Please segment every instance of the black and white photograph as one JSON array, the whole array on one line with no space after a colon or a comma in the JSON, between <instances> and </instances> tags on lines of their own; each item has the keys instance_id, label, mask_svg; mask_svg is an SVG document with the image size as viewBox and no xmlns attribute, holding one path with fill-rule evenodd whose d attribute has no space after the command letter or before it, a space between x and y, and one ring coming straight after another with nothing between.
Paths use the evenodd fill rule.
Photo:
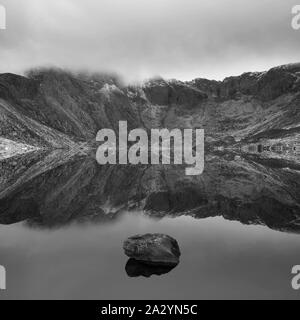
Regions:
<instances>
[{"instance_id":1,"label":"black and white photograph","mask_svg":"<svg viewBox=\"0 0 300 320\"><path fill-rule=\"evenodd\" d=\"M47 300L98 301L97 316L85 319L133 319L140 316L155 319L168 315L181 320L199 316L202 300L300 300L300 0L0 0L0 300Z\"/></svg>"}]
</instances>

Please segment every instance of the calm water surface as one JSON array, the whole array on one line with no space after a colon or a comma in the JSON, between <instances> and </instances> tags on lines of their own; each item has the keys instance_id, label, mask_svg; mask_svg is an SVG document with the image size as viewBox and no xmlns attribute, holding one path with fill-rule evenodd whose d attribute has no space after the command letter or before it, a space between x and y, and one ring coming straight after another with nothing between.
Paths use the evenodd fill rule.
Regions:
<instances>
[{"instance_id":1,"label":"calm water surface","mask_svg":"<svg viewBox=\"0 0 300 320\"><path fill-rule=\"evenodd\" d=\"M1 161L0 180L0 264L7 268L7 291L0 291L0 299L223 299L240 298L244 299L283 298L300 299L300 293L291 289L292 267L300 264L300 172L297 166L280 160L266 161L229 155L224 157L208 156L203 176L187 177L183 167L122 166L100 167L93 158L84 157L80 158L58 151L53 154L25 156ZM147 233L162 233L170 235L178 241L182 254L180 264L172 270L146 270L144 266L131 265L128 276L128 260L123 251L123 242L127 237ZM146 278L138 274L150 275L152 273L162 274Z\"/></svg>"},{"instance_id":2,"label":"calm water surface","mask_svg":"<svg viewBox=\"0 0 300 320\"><path fill-rule=\"evenodd\" d=\"M31 229L21 224L0 227L0 255L2 264L7 268L7 283L8 289L5 293L1 292L1 299L162 299L257 298L285 298L300 299L300 293L291 289L291 266L300 263L300 236L282 233L259 226L244 226L238 222L229 222L221 218L209 218L205 220L195 220L189 217L182 217L175 219L167 218L157 221L145 216L141 213L128 213L119 220L107 225L73 225L55 230L45 231ZM182 253L180 265L167 274L148 278L140 277L132 278L128 276L125 270L127 259L122 250L123 240L135 233L160 232L169 234L178 240Z\"/></svg>"}]
</instances>

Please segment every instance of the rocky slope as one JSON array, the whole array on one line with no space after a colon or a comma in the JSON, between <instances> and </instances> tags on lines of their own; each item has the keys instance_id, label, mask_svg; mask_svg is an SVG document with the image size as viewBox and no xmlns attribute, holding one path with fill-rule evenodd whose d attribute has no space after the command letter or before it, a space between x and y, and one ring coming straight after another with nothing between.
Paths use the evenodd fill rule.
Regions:
<instances>
[{"instance_id":1,"label":"rocky slope","mask_svg":"<svg viewBox=\"0 0 300 320\"><path fill-rule=\"evenodd\" d=\"M159 127L172 128L205 128L208 141L218 141L230 137L235 140L248 139L256 135L268 135L275 130L279 133L299 132L300 124L299 104L300 100L300 63L275 68L263 73L246 73L238 77L228 78L221 82L199 79L189 82L183 82L174 80L168 81L161 79L150 80L139 86L122 86L116 78L102 75L92 75L74 74L60 70L48 70L32 71L25 77L9 74L0 74L0 136L19 142L42 146L63 146L70 145L72 141L93 141L98 130L102 128L112 128L117 129L119 120L127 120L130 128L142 127L150 129Z\"/></svg>"}]
</instances>

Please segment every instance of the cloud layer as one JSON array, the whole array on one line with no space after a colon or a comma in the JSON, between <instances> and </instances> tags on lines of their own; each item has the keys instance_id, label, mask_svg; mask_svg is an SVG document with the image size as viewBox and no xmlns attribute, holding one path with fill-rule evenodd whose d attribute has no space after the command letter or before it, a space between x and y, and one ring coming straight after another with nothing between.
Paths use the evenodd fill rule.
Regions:
<instances>
[{"instance_id":1,"label":"cloud layer","mask_svg":"<svg viewBox=\"0 0 300 320\"><path fill-rule=\"evenodd\" d=\"M91 71L116 71L128 80L138 80L156 75L186 80L198 77L221 79L229 75L239 74L245 71L257 71L267 69L272 66L300 60L300 31L293 30L291 26L292 15L291 10L295 4L295 0L118 0L0 0L0 4L5 5L7 12L7 30L0 32L0 72L14 72L21 73L29 68L37 66L57 66L78 70L87 69Z\"/></svg>"}]
</instances>

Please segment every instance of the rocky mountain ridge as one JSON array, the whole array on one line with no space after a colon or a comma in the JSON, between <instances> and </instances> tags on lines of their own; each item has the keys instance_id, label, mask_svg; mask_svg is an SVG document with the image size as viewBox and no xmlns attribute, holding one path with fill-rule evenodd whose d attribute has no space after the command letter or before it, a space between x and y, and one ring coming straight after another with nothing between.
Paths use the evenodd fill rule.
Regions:
<instances>
[{"instance_id":1,"label":"rocky mountain ridge","mask_svg":"<svg viewBox=\"0 0 300 320\"><path fill-rule=\"evenodd\" d=\"M27 77L10 74L0 74L0 137L24 144L46 148L72 147L73 142L87 142L94 141L97 131L103 128L112 128L117 130L119 120L127 120L130 128L204 128L206 132L207 142L234 141L246 140L252 137L277 130L278 134L284 133L292 135L300 130L300 63L278 67L262 73L246 73L240 76L227 78L222 82L199 79L188 82L173 80L156 79L150 80L141 85L123 86L115 77L103 75L87 75L75 74L61 70L42 70L29 72Z\"/></svg>"}]
</instances>

